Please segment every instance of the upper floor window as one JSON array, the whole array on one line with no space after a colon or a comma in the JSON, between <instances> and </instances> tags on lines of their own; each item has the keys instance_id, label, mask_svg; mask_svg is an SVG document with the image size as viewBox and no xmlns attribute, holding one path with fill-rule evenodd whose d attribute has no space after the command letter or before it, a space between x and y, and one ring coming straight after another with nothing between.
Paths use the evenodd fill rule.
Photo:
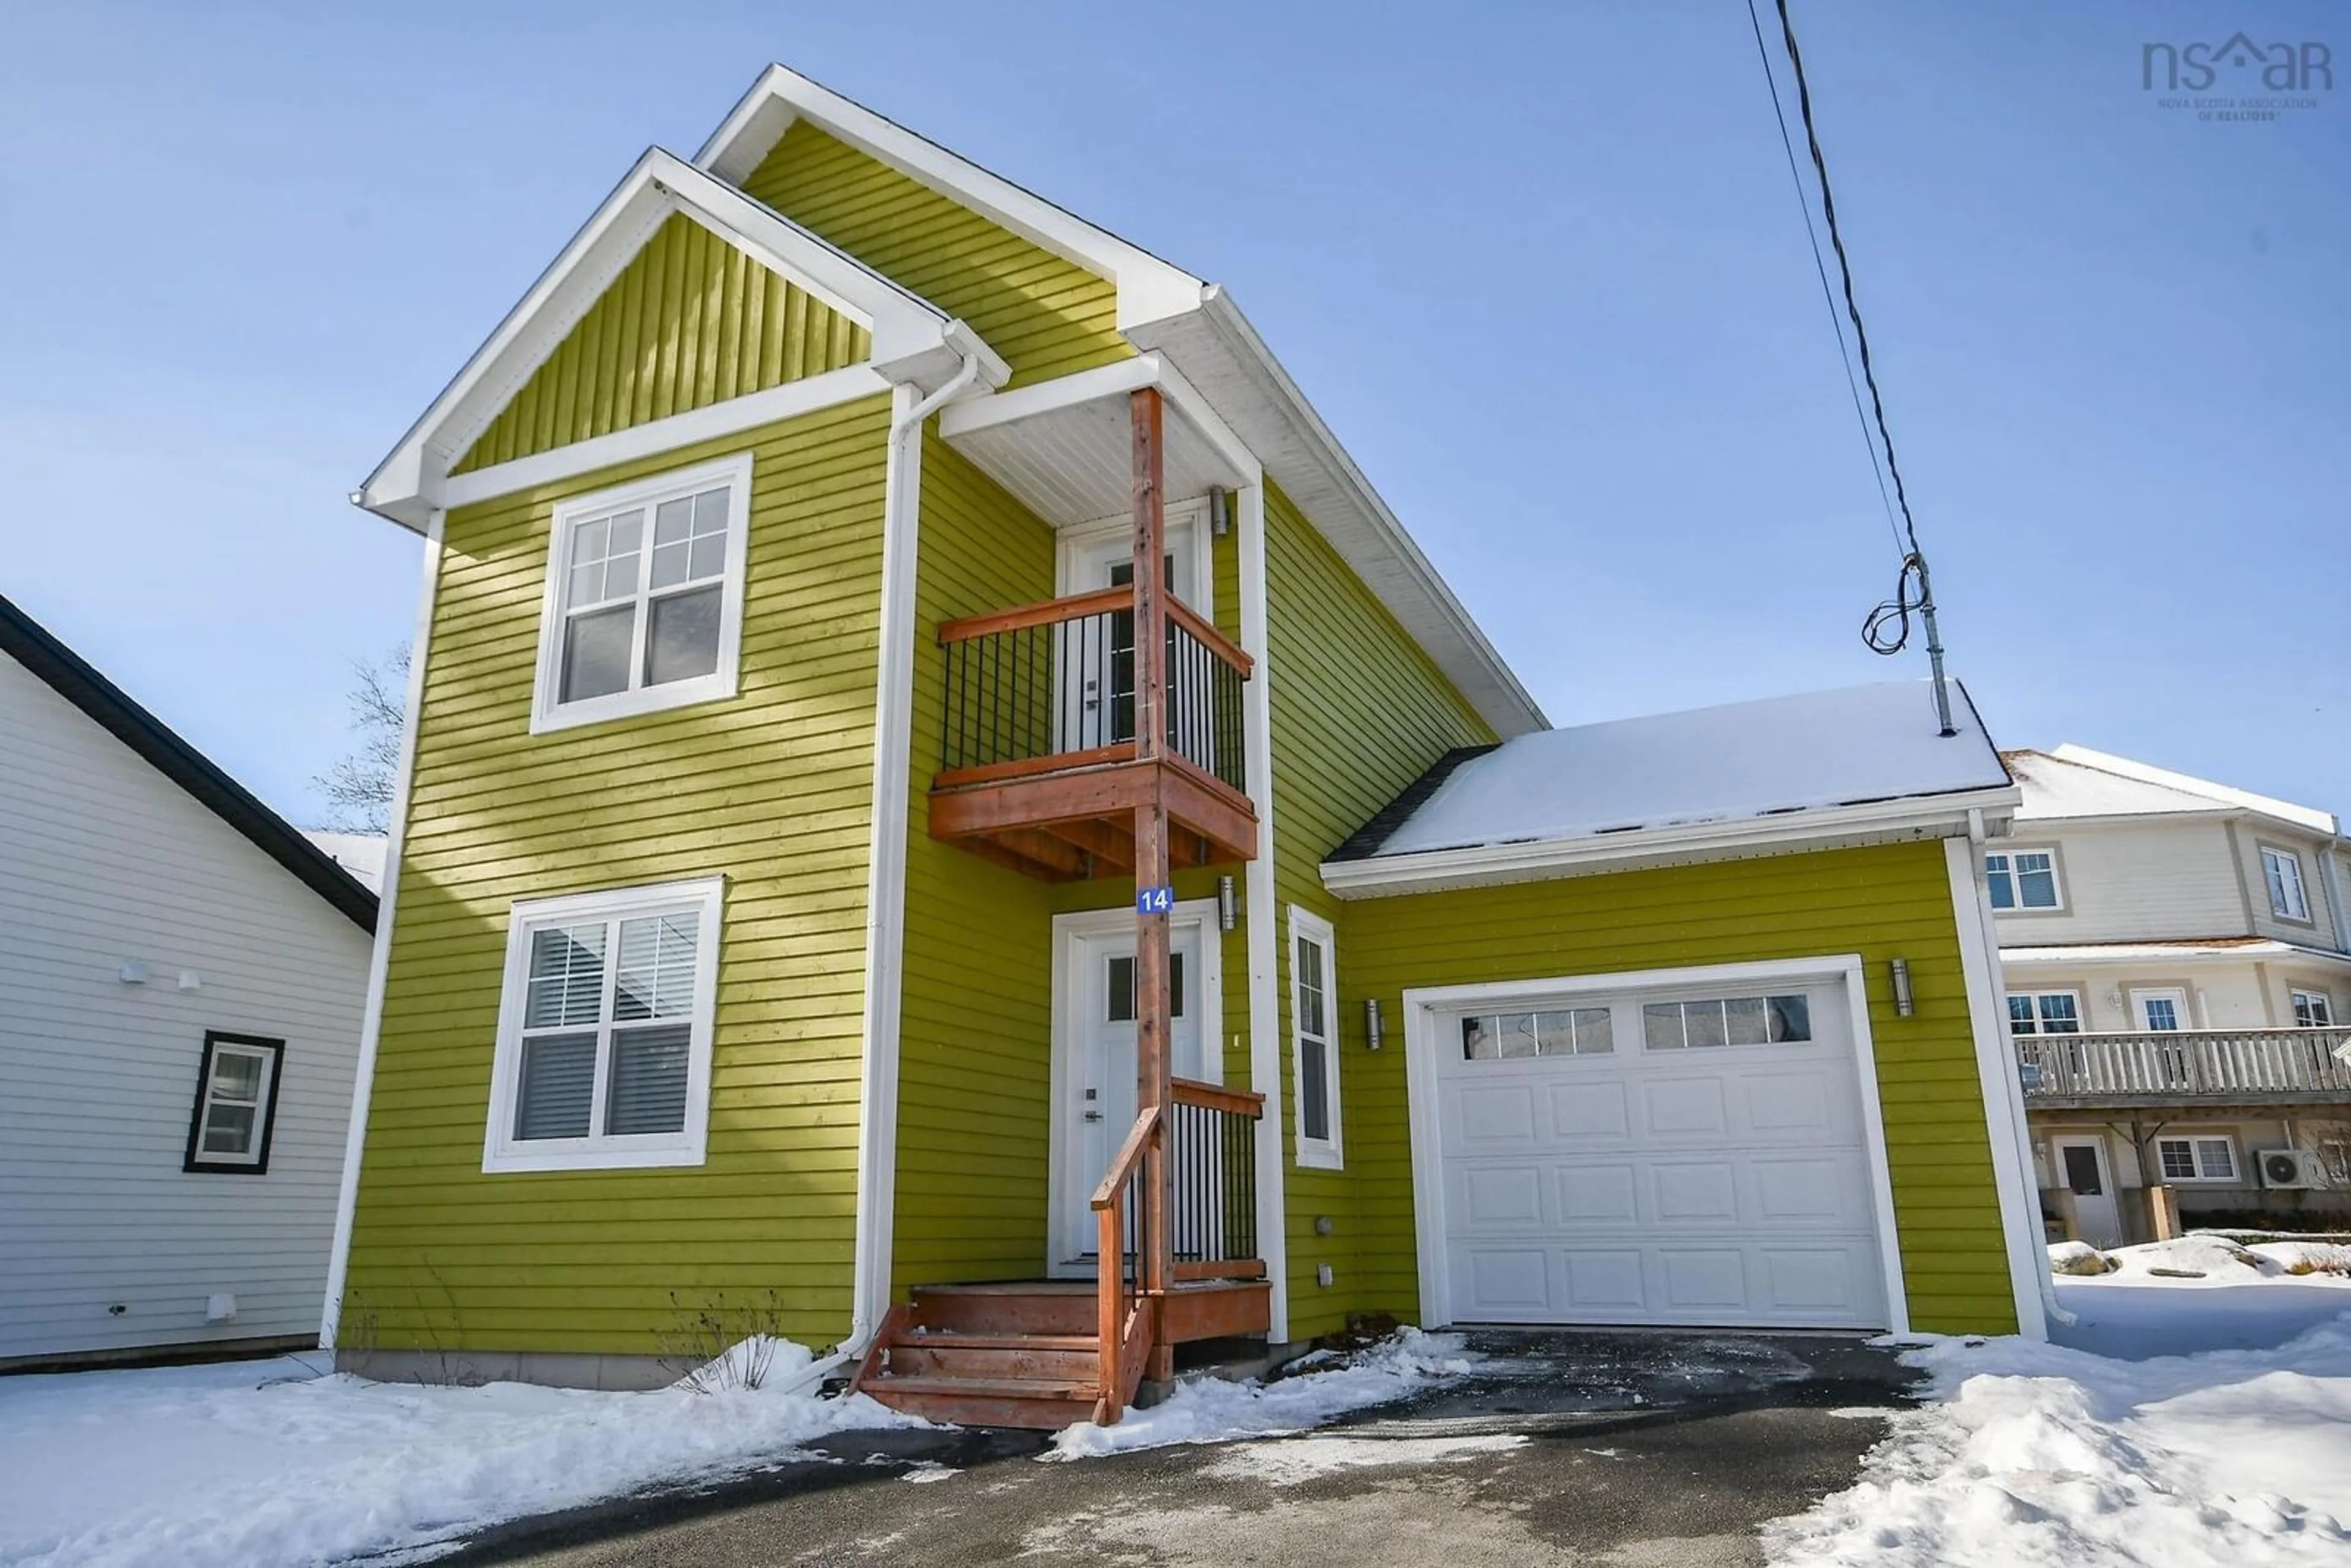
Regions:
<instances>
[{"instance_id":1,"label":"upper floor window","mask_svg":"<svg viewBox=\"0 0 2351 1568\"><path fill-rule=\"evenodd\" d=\"M2273 915L2281 918L2297 921L2309 921L2310 912L2304 886L2299 857L2293 850L2263 846L2260 852L2271 907Z\"/></svg>"},{"instance_id":2,"label":"upper floor window","mask_svg":"<svg viewBox=\"0 0 2351 1568\"><path fill-rule=\"evenodd\" d=\"M1995 910L2055 910L2063 906L2053 850L2019 850L1986 854L1985 867L1991 904Z\"/></svg>"},{"instance_id":3,"label":"upper floor window","mask_svg":"<svg viewBox=\"0 0 2351 1568\"><path fill-rule=\"evenodd\" d=\"M486 1171L699 1165L704 1157L722 880L716 878L521 903L513 908L484 1157Z\"/></svg>"},{"instance_id":4,"label":"upper floor window","mask_svg":"<svg viewBox=\"0 0 2351 1568\"><path fill-rule=\"evenodd\" d=\"M737 690L751 459L747 454L562 503L554 513L532 729L544 731L733 695Z\"/></svg>"},{"instance_id":5,"label":"upper floor window","mask_svg":"<svg viewBox=\"0 0 2351 1568\"><path fill-rule=\"evenodd\" d=\"M285 1046L282 1040L207 1030L197 1081L197 1092L183 1169L190 1172L266 1173Z\"/></svg>"},{"instance_id":6,"label":"upper floor window","mask_svg":"<svg viewBox=\"0 0 2351 1568\"><path fill-rule=\"evenodd\" d=\"M2291 990L2290 996L2295 1027L2306 1029L2324 1029L2333 1027L2331 998L2326 993L2295 988Z\"/></svg>"},{"instance_id":7,"label":"upper floor window","mask_svg":"<svg viewBox=\"0 0 2351 1568\"><path fill-rule=\"evenodd\" d=\"M2080 1033L2082 1027L2078 997L2069 991L2053 993L2009 993L2009 1002L2011 1034L2019 1036Z\"/></svg>"}]
</instances>

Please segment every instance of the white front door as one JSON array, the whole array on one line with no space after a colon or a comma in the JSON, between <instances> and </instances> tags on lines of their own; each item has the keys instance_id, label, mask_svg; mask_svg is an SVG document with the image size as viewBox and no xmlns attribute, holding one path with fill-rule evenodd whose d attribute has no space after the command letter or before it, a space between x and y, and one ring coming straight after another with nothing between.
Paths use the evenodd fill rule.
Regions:
<instances>
[{"instance_id":1,"label":"white front door","mask_svg":"<svg viewBox=\"0 0 2351 1568\"><path fill-rule=\"evenodd\" d=\"M1134 622L1130 611L1095 618L1056 647L1061 664L1061 704L1067 749L1088 749L1134 738ZM1066 547L1062 591L1067 596L1132 584L1134 578L1132 537L1123 532ZM1177 601L1196 610L1202 604L1194 524L1170 517L1167 524L1165 588ZM1170 678L1182 685L1186 674L1181 667L1170 670ZM1178 712L1190 712L1178 693Z\"/></svg>"},{"instance_id":2,"label":"white front door","mask_svg":"<svg viewBox=\"0 0 2351 1568\"><path fill-rule=\"evenodd\" d=\"M2056 1176L2072 1193L2078 1239L2100 1249L2119 1246L2123 1239L2118 1204L2104 1147L2104 1140L2095 1136L2052 1138L2052 1155L2058 1167Z\"/></svg>"},{"instance_id":3,"label":"white front door","mask_svg":"<svg viewBox=\"0 0 2351 1568\"><path fill-rule=\"evenodd\" d=\"M1058 959L1060 992L1054 1089L1057 1208L1052 1259L1056 1272L1091 1270L1097 1248L1097 1223L1090 1198L1138 1116L1134 915L1129 909L1061 917ZM1211 1028L1203 1024L1221 1008L1217 946L1209 937L1214 901L1189 901L1171 915L1172 1073L1178 1078L1221 1082Z\"/></svg>"}]
</instances>

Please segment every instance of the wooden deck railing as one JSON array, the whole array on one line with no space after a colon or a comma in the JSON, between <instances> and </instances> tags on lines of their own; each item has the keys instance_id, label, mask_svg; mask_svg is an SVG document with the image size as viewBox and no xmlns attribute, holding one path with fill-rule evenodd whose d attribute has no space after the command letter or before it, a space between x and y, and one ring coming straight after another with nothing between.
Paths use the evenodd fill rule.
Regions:
<instances>
[{"instance_id":1,"label":"wooden deck railing","mask_svg":"<svg viewBox=\"0 0 2351 1568\"><path fill-rule=\"evenodd\" d=\"M1159 1334L1159 1301L1180 1281L1261 1279L1266 1266L1257 1253L1255 1137L1264 1103L1262 1095L1176 1078L1168 1104L1143 1110L1091 1198L1097 1223L1097 1316L1100 1393L1094 1419L1113 1424L1134 1396Z\"/></svg>"},{"instance_id":2,"label":"wooden deck railing","mask_svg":"<svg viewBox=\"0 0 2351 1568\"><path fill-rule=\"evenodd\" d=\"M2149 1103L2226 1098L2241 1102L2275 1099L2288 1103L2351 1099L2351 1069L2335 1053L2351 1040L2351 1028L2039 1035L2014 1039L2027 1103Z\"/></svg>"},{"instance_id":3,"label":"wooden deck railing","mask_svg":"<svg viewBox=\"0 0 2351 1568\"><path fill-rule=\"evenodd\" d=\"M946 653L939 786L952 788L1134 758L1136 672L1134 590L1119 586L943 623L937 635ZM1252 659L1197 613L1170 598L1164 601L1166 622L1166 751L1237 790L1246 790L1242 689L1252 670Z\"/></svg>"}]
</instances>

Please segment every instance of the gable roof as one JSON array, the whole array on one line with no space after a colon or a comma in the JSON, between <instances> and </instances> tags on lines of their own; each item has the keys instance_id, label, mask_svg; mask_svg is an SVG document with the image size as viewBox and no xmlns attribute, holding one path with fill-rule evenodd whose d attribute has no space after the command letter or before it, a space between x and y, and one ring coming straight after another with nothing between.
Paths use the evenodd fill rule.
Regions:
<instances>
[{"instance_id":1,"label":"gable roof","mask_svg":"<svg viewBox=\"0 0 2351 1568\"><path fill-rule=\"evenodd\" d=\"M353 496L354 503L419 532L425 530L451 469L668 217L681 213L872 332L875 391L897 381L934 390L955 373L967 351L980 358L984 382L1001 385L1009 368L964 324L751 197L656 147L646 152Z\"/></svg>"},{"instance_id":2,"label":"gable roof","mask_svg":"<svg viewBox=\"0 0 2351 1568\"><path fill-rule=\"evenodd\" d=\"M2012 782L1963 687L1954 717L1959 733L1940 736L1928 680L1876 684L1527 734L1484 753L1450 753L1396 802L1325 862L1323 881L1335 891L1371 891L1396 878L1482 880L1508 864L1531 874L1560 874L1562 868L1776 845L1940 835L1950 827L1963 831L1970 810L2004 817L2017 799Z\"/></svg>"},{"instance_id":3,"label":"gable roof","mask_svg":"<svg viewBox=\"0 0 2351 1568\"><path fill-rule=\"evenodd\" d=\"M2327 812L2068 743L2050 751L2022 749L2004 753L2024 793L2019 820L2043 821L2247 811L2331 837L2340 832L2338 818Z\"/></svg>"},{"instance_id":4,"label":"gable roof","mask_svg":"<svg viewBox=\"0 0 2351 1568\"><path fill-rule=\"evenodd\" d=\"M1492 728L1505 737L1541 729L1548 724L1541 709L1223 287L1206 281L789 68L776 64L767 69L696 155L695 165L736 183L747 178L796 120L803 120L939 193L1118 286L1117 326L1138 349L1162 351L1260 458L1268 472Z\"/></svg>"},{"instance_id":5,"label":"gable roof","mask_svg":"<svg viewBox=\"0 0 2351 1568\"><path fill-rule=\"evenodd\" d=\"M374 931L378 898L334 860L8 600L0 595L0 653L5 653L261 850L362 930Z\"/></svg>"}]
</instances>

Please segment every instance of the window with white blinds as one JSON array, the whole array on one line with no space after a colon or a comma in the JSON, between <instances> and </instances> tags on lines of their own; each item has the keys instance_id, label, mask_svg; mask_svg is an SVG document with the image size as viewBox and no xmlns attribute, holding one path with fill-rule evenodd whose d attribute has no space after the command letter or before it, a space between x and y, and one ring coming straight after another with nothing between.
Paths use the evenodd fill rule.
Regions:
<instances>
[{"instance_id":1,"label":"window with white blinds","mask_svg":"<svg viewBox=\"0 0 2351 1568\"><path fill-rule=\"evenodd\" d=\"M703 1159L722 883L715 879L519 904L515 908L484 1164L486 1171L700 1164Z\"/></svg>"}]
</instances>

